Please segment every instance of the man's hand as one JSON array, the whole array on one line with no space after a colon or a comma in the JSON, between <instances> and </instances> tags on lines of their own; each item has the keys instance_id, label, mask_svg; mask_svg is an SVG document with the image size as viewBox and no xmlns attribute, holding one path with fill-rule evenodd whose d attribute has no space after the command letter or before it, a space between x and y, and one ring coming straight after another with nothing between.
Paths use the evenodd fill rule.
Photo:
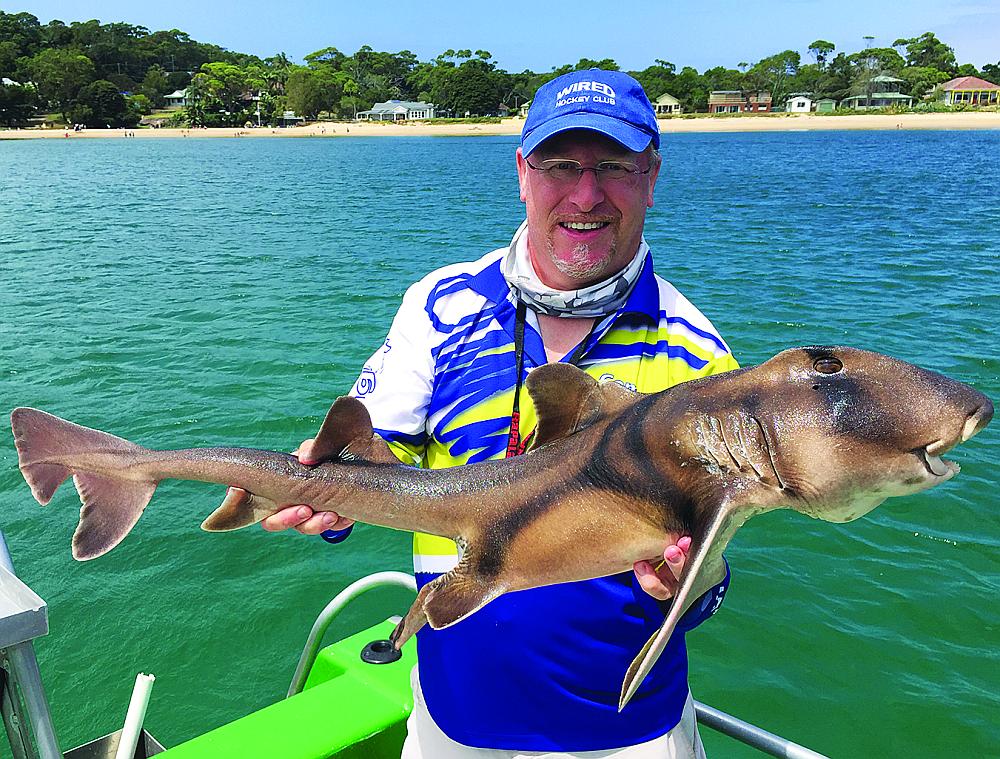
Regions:
<instances>
[{"instance_id":1,"label":"man's hand","mask_svg":"<svg viewBox=\"0 0 1000 759\"><path fill-rule=\"evenodd\" d=\"M310 505L301 504L288 506L263 520L260 525L267 531L279 531L291 528L308 535L317 535L326 530L344 530L355 521L341 516L333 512L314 512ZM292 453L303 465L314 466L322 462L310 458L314 439L307 439Z\"/></svg>"},{"instance_id":2,"label":"man's hand","mask_svg":"<svg viewBox=\"0 0 1000 759\"><path fill-rule=\"evenodd\" d=\"M662 563L656 562L660 566L655 566L652 562L643 560L635 563L633 569L640 585L645 592L657 599L663 601L671 599L677 590L679 579L683 571L691 543L691 537L686 536L679 538L675 545L668 546L664 551Z\"/></svg>"}]
</instances>

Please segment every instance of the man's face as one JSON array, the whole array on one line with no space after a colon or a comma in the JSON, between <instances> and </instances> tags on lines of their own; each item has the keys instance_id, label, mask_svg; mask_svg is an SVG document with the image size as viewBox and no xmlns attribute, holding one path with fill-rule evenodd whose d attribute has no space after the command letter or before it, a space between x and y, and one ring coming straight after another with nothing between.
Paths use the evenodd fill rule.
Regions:
<instances>
[{"instance_id":1,"label":"man's face","mask_svg":"<svg viewBox=\"0 0 1000 759\"><path fill-rule=\"evenodd\" d=\"M584 171L579 178L564 182L554 181L543 172L530 169L518 148L517 159L521 200L526 202L529 252L536 272L545 285L562 290L578 289L608 278L622 269L633 259L641 239L646 208L653 206L653 193L660 166L650 150L640 153L631 152L613 140L591 130L572 130L554 136L538 147L527 160L535 167L550 159L576 160L582 167L593 167L604 161L620 161L635 164L640 170L651 169L648 174L630 175L619 181L598 178L594 171ZM600 227L581 229L580 224L591 226L596 223Z\"/></svg>"}]
</instances>

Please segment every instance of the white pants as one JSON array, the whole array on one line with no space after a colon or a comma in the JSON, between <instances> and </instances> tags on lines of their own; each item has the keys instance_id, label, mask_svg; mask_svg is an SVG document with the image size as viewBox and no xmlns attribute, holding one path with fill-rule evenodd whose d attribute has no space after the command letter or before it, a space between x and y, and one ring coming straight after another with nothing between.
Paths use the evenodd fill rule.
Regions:
<instances>
[{"instance_id":1,"label":"white pants","mask_svg":"<svg viewBox=\"0 0 1000 759\"><path fill-rule=\"evenodd\" d=\"M407 722L408 733L400 759L705 759L705 751L697 729L695 708L689 692L680 721L669 733L648 742L618 749L564 753L474 748L454 742L436 725L428 711L420 688L416 666L411 675L414 698L414 708Z\"/></svg>"}]
</instances>

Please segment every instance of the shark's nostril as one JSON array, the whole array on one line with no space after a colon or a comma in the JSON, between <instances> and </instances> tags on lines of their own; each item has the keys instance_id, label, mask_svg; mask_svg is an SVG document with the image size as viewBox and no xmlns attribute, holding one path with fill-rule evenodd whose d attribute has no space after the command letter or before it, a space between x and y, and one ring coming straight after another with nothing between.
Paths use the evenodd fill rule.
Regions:
<instances>
[{"instance_id":1,"label":"shark's nostril","mask_svg":"<svg viewBox=\"0 0 1000 759\"><path fill-rule=\"evenodd\" d=\"M968 417L963 428L961 440L966 441L975 435L980 431L989 423L993 416L994 410L993 404L988 400L979 408Z\"/></svg>"}]
</instances>

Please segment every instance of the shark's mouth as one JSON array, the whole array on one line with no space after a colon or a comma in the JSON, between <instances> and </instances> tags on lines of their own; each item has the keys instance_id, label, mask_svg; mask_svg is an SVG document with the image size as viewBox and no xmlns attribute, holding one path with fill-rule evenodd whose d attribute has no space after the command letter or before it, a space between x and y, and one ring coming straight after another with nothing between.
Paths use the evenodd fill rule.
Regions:
<instances>
[{"instance_id":1,"label":"shark's mouth","mask_svg":"<svg viewBox=\"0 0 1000 759\"><path fill-rule=\"evenodd\" d=\"M926 468L931 474L937 477L943 477L959 473L959 465L954 462L942 459L940 456L930 453L927 446L927 448L920 449L919 456L921 457Z\"/></svg>"}]
</instances>

